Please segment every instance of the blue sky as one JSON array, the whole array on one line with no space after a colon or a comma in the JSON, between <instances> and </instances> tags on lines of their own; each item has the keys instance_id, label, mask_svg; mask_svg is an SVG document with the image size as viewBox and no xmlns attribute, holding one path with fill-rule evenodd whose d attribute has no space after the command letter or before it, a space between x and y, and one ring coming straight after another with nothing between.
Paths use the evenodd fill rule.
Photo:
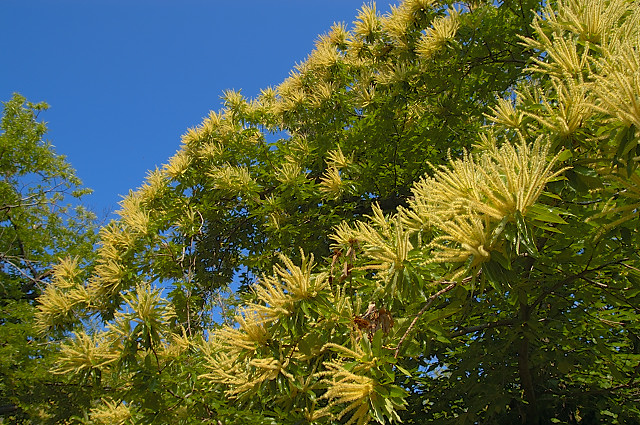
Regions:
<instances>
[{"instance_id":1,"label":"blue sky","mask_svg":"<svg viewBox=\"0 0 640 425\"><path fill-rule=\"evenodd\" d=\"M334 22L352 23L364 0L172 0L0 0L0 100L7 101L13 92L19 92L31 101L46 101L51 107L43 116L49 127L48 137L58 153L66 155L85 185L95 191L84 202L102 218L117 209L121 196L140 185L147 171L165 163L179 147L180 137L188 128L199 124L209 111L221 108L220 95L227 89L241 90L245 96L254 97L263 88L280 84L294 66L309 54L318 35L327 32ZM381 13L389 10L387 1L377 3Z\"/></svg>"}]
</instances>

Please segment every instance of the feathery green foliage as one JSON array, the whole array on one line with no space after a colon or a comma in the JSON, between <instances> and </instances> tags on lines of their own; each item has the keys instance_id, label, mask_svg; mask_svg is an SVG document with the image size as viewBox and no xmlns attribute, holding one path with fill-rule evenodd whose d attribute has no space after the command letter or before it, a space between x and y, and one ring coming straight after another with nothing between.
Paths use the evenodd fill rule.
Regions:
<instances>
[{"instance_id":1,"label":"feathery green foliage","mask_svg":"<svg viewBox=\"0 0 640 425\"><path fill-rule=\"evenodd\" d=\"M57 155L50 144L45 141L46 125L39 120L39 114L48 108L44 103L32 104L16 93L11 99L3 103L3 112L0 127L0 419L15 423L58 423L85 406L87 391L75 384L68 385L62 380L52 378L49 373L55 359L55 344L51 339L39 337L34 321L36 299L44 291L51 293L52 276L56 270L54 282L68 277L67 268L78 261L71 259L82 257L84 261L91 261L92 246L95 242L94 217L81 207L75 207L69 202L87 192L63 156ZM58 308L63 309L73 301L60 298ZM57 265L61 255L70 257ZM47 302L56 303L49 296Z\"/></svg>"}]
</instances>

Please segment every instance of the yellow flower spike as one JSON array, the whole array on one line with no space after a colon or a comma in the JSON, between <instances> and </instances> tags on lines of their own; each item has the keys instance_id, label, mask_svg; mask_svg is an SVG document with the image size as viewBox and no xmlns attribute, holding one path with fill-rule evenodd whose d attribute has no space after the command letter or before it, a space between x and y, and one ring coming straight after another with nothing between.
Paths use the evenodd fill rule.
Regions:
<instances>
[{"instance_id":1,"label":"yellow flower spike","mask_svg":"<svg viewBox=\"0 0 640 425\"><path fill-rule=\"evenodd\" d=\"M148 226L150 221L150 216L148 211L146 211L142 204L142 196L140 192L130 191L129 195L123 198L119 204L122 208L116 212L121 218L123 223L131 230L136 233L146 234L148 230Z\"/></svg>"},{"instance_id":2,"label":"yellow flower spike","mask_svg":"<svg viewBox=\"0 0 640 425\"><path fill-rule=\"evenodd\" d=\"M112 335L114 339L125 339L129 337L131 332L132 326L131 318L129 314L125 314L121 312L116 312L114 315L114 319L107 326L107 332Z\"/></svg>"},{"instance_id":3,"label":"yellow flower spike","mask_svg":"<svg viewBox=\"0 0 640 425\"><path fill-rule=\"evenodd\" d=\"M205 138L208 138L215 134L218 129L223 123L223 114L220 112L210 111L209 115L203 122L200 128Z\"/></svg>"},{"instance_id":4,"label":"yellow flower spike","mask_svg":"<svg viewBox=\"0 0 640 425\"><path fill-rule=\"evenodd\" d=\"M508 99L499 98L496 108L491 107L492 115L485 114L485 116L495 123L511 129L519 129L522 123L523 115L522 111L516 110L514 103Z\"/></svg>"},{"instance_id":5,"label":"yellow flower spike","mask_svg":"<svg viewBox=\"0 0 640 425\"><path fill-rule=\"evenodd\" d=\"M352 340L353 350L342 345L337 344L333 343L327 343L322 347L323 351L327 349L331 349L336 352L345 357L351 358L355 360L362 360L366 354L361 345ZM326 372L320 372L318 376L321 376L328 373Z\"/></svg>"},{"instance_id":6,"label":"yellow flower spike","mask_svg":"<svg viewBox=\"0 0 640 425\"><path fill-rule=\"evenodd\" d=\"M67 293L67 297L69 301L72 305L90 305L92 300L92 296L90 292L83 286L79 285L74 288Z\"/></svg>"},{"instance_id":7,"label":"yellow flower spike","mask_svg":"<svg viewBox=\"0 0 640 425\"><path fill-rule=\"evenodd\" d=\"M328 35L328 39L334 46L338 48L342 48L346 45L349 35L349 33L344 24L345 23L334 23L330 30Z\"/></svg>"},{"instance_id":8,"label":"yellow flower spike","mask_svg":"<svg viewBox=\"0 0 640 425\"><path fill-rule=\"evenodd\" d=\"M226 190L230 190L236 192L250 192L255 183L255 182L251 176L247 167L241 166L237 167L227 164L223 166L214 168L214 169L206 174L214 180L214 185L217 189Z\"/></svg>"},{"instance_id":9,"label":"yellow flower spike","mask_svg":"<svg viewBox=\"0 0 640 425\"><path fill-rule=\"evenodd\" d=\"M627 125L633 125L640 128L640 58L637 51L640 46L640 40L635 40L635 44L627 43L619 47L617 52L607 55L601 60L602 72L597 78L595 89L600 105L600 109L618 118Z\"/></svg>"},{"instance_id":10,"label":"yellow flower spike","mask_svg":"<svg viewBox=\"0 0 640 425\"><path fill-rule=\"evenodd\" d=\"M170 160L168 164L165 164L163 168L163 172L169 177L173 179L179 178L185 173L188 168L190 164L191 160L188 155L185 151L178 151Z\"/></svg>"},{"instance_id":11,"label":"yellow flower spike","mask_svg":"<svg viewBox=\"0 0 640 425\"><path fill-rule=\"evenodd\" d=\"M339 170L335 167L329 166L321 178L320 187L320 191L324 193L331 199L338 199L342 194L345 188L345 184L340 174Z\"/></svg>"},{"instance_id":12,"label":"yellow flower spike","mask_svg":"<svg viewBox=\"0 0 640 425\"><path fill-rule=\"evenodd\" d=\"M300 165L294 162L288 162L283 164L277 169L275 174L277 180L284 184L291 184L295 182L302 173L302 169Z\"/></svg>"},{"instance_id":13,"label":"yellow flower spike","mask_svg":"<svg viewBox=\"0 0 640 425\"><path fill-rule=\"evenodd\" d=\"M414 184L413 199L409 201L409 208L402 208L398 214L399 225L406 227L406 232L418 232L420 245L422 232L429 230L436 236L425 246L431 253L426 263L466 263L469 258L473 258L471 266L475 266L490 259L493 231L504 218L512 217L517 212L524 215L537 200L548 182L566 169L553 171L557 156L547 160L549 144L540 137L530 145L524 139L517 145L506 144L498 148L490 133L482 143L485 149L478 155L465 154L462 159L450 160L449 167L441 166L435 170L433 177L425 178ZM465 270L460 268L453 272L456 277Z\"/></svg>"},{"instance_id":14,"label":"yellow flower spike","mask_svg":"<svg viewBox=\"0 0 640 425\"><path fill-rule=\"evenodd\" d=\"M372 403L371 398L376 396L374 390L376 383L372 378L349 371L340 362L326 362L324 366L328 369L321 374L328 377L321 382L327 385L327 390L320 398L329 400L329 407L339 405L347 404L337 415L337 419L341 419L351 412L353 412L346 424L354 424L363 425L369 423L371 419L369 413Z\"/></svg>"},{"instance_id":15,"label":"yellow flower spike","mask_svg":"<svg viewBox=\"0 0 640 425\"><path fill-rule=\"evenodd\" d=\"M262 314L269 320L275 320L282 315L288 315L292 312L294 300L285 290L278 279L273 277L263 277L260 284L255 288L256 296L265 304L253 305L254 308Z\"/></svg>"},{"instance_id":16,"label":"yellow flower spike","mask_svg":"<svg viewBox=\"0 0 640 425\"><path fill-rule=\"evenodd\" d=\"M161 340L153 338L161 338L163 333L168 331L171 320L176 316L172 306L165 300L161 296L161 291L158 289L154 289L147 283L137 285L136 290L130 292L123 297L131 312L124 315L129 322L134 321L144 325L152 339L150 343L156 346Z\"/></svg>"},{"instance_id":17,"label":"yellow flower spike","mask_svg":"<svg viewBox=\"0 0 640 425\"><path fill-rule=\"evenodd\" d=\"M394 218L393 235L380 234L377 230L365 223L358 223L358 228L357 239L362 242L362 246L366 256L377 261L377 264L366 266L369 268L388 270L393 273L399 273L402 268L408 253L413 247L409 240L410 234L403 227L399 217Z\"/></svg>"},{"instance_id":18,"label":"yellow flower spike","mask_svg":"<svg viewBox=\"0 0 640 425\"><path fill-rule=\"evenodd\" d=\"M380 30L381 25L374 2L369 4L365 4L360 11L354 23L354 34L370 41L372 41Z\"/></svg>"},{"instance_id":19,"label":"yellow flower spike","mask_svg":"<svg viewBox=\"0 0 640 425\"><path fill-rule=\"evenodd\" d=\"M280 97L284 98L288 98L294 93L299 91L303 89L304 85L302 81L302 77L300 73L291 70L289 77L286 79L277 87L276 92Z\"/></svg>"},{"instance_id":20,"label":"yellow flower spike","mask_svg":"<svg viewBox=\"0 0 640 425\"><path fill-rule=\"evenodd\" d=\"M348 249L353 243L357 242L357 231L351 227L348 223L343 221L340 224L333 228L333 233L329 237L337 243L331 245L331 249Z\"/></svg>"},{"instance_id":21,"label":"yellow flower spike","mask_svg":"<svg viewBox=\"0 0 640 425\"><path fill-rule=\"evenodd\" d=\"M260 94L256 100L258 102L259 108L263 108L268 111L278 100L278 93L273 87L269 87L265 89L261 89Z\"/></svg>"},{"instance_id":22,"label":"yellow flower spike","mask_svg":"<svg viewBox=\"0 0 640 425\"><path fill-rule=\"evenodd\" d=\"M280 101L276 103L273 107L274 113L279 114L289 112L294 110L304 103L308 97L303 88L296 89L288 87L286 92L280 92Z\"/></svg>"},{"instance_id":23,"label":"yellow flower spike","mask_svg":"<svg viewBox=\"0 0 640 425\"><path fill-rule=\"evenodd\" d=\"M316 48L310 55L306 63L309 68L319 71L323 71L334 66L340 62L342 56L335 45L328 36L321 36L316 43Z\"/></svg>"},{"instance_id":24,"label":"yellow flower spike","mask_svg":"<svg viewBox=\"0 0 640 425\"><path fill-rule=\"evenodd\" d=\"M231 397L241 397L256 388L263 382L275 379L281 374L291 381L297 379L286 371L290 359L269 357L263 358L252 357L247 359L242 355L244 350L254 351L252 348L241 347L246 341L239 343L228 338L230 337L235 339L236 335L232 332L227 332L235 329L227 327L224 332L216 332L212 337L209 342L203 341L200 347L202 350L206 360L205 366L210 372L199 376L199 379L204 379L227 386L226 394Z\"/></svg>"},{"instance_id":25,"label":"yellow flower spike","mask_svg":"<svg viewBox=\"0 0 640 425\"><path fill-rule=\"evenodd\" d=\"M443 235L433 239L429 245L433 249L432 253L433 257L427 260L427 262L453 263L464 262L473 255L473 262L471 268L490 259L490 252L491 246L489 245L491 229L487 225L486 221L477 216L467 216L465 217L458 217L441 223L437 226Z\"/></svg>"},{"instance_id":26,"label":"yellow flower spike","mask_svg":"<svg viewBox=\"0 0 640 425\"><path fill-rule=\"evenodd\" d=\"M391 218L385 217L380 207L374 203L372 216L367 216L370 222L357 222L354 229L344 222L334 228L334 232L331 238L338 243L332 246L336 249L352 249L354 244L358 243L359 247L363 249L365 256L372 260L364 268L374 270L381 270L380 278L385 281L389 281L401 273L408 255L413 246L409 239L415 230L405 227L402 215L398 214Z\"/></svg>"},{"instance_id":27,"label":"yellow flower spike","mask_svg":"<svg viewBox=\"0 0 640 425\"><path fill-rule=\"evenodd\" d=\"M274 380L281 374L291 380L295 379L291 374L287 373L285 368L288 364L288 359L284 363L279 360L272 357L267 358L258 358L252 359L249 363L247 373L240 379L236 379L235 383L231 385L231 388L226 392L231 396L241 396L245 393L254 389L264 382Z\"/></svg>"},{"instance_id":28,"label":"yellow flower spike","mask_svg":"<svg viewBox=\"0 0 640 425\"><path fill-rule=\"evenodd\" d=\"M224 146L217 142L214 141L203 145L199 152L199 158L212 160L216 160L222 157L225 151Z\"/></svg>"},{"instance_id":29,"label":"yellow flower spike","mask_svg":"<svg viewBox=\"0 0 640 425\"><path fill-rule=\"evenodd\" d=\"M434 19L431 26L421 38L418 42L416 49L417 53L426 59L430 58L442 48L446 42L454 38L460 25L459 18L459 12L453 9L450 9L448 15Z\"/></svg>"},{"instance_id":30,"label":"yellow flower spike","mask_svg":"<svg viewBox=\"0 0 640 425\"><path fill-rule=\"evenodd\" d=\"M202 136L198 128L189 128L186 133L181 136L181 140L184 145L186 146L197 145L201 140Z\"/></svg>"},{"instance_id":31,"label":"yellow flower spike","mask_svg":"<svg viewBox=\"0 0 640 425\"><path fill-rule=\"evenodd\" d=\"M335 84L331 82L321 81L314 86L313 96L311 100L313 106L318 107L323 106L321 105L330 100L335 92Z\"/></svg>"},{"instance_id":32,"label":"yellow flower spike","mask_svg":"<svg viewBox=\"0 0 640 425\"><path fill-rule=\"evenodd\" d=\"M532 47L536 46L543 47L550 61L543 61L534 57L532 59L536 65L526 69L544 73L557 78L561 78L567 75L578 77L582 73L588 70L589 64L589 55L590 51L588 45L581 54L578 53L576 44L574 40L569 40L559 37L546 42L550 44L543 44L526 39L524 41Z\"/></svg>"},{"instance_id":33,"label":"yellow flower spike","mask_svg":"<svg viewBox=\"0 0 640 425\"><path fill-rule=\"evenodd\" d=\"M594 111L592 95L587 85L580 81L578 82L569 79L561 80L554 78L552 81L553 90L557 94L557 98L553 105L549 103L546 98L542 97L542 105L546 113L544 114L525 112L525 114L535 119L554 133L563 137L567 137L572 135L592 116Z\"/></svg>"},{"instance_id":34,"label":"yellow flower spike","mask_svg":"<svg viewBox=\"0 0 640 425\"><path fill-rule=\"evenodd\" d=\"M83 330L79 333L75 333L74 338L69 340L61 346L60 356L53 371L56 374L79 374L92 372L118 360L118 353L110 349L104 338L87 335Z\"/></svg>"},{"instance_id":35,"label":"yellow flower spike","mask_svg":"<svg viewBox=\"0 0 640 425\"><path fill-rule=\"evenodd\" d=\"M119 261L121 256L121 252L125 251L134 243L134 236L122 224L115 221L113 221L100 229L99 234L102 245L98 249L100 256L106 258Z\"/></svg>"},{"instance_id":36,"label":"yellow flower spike","mask_svg":"<svg viewBox=\"0 0 640 425\"><path fill-rule=\"evenodd\" d=\"M268 318L254 309L249 307L242 310L236 317L236 321L239 325L238 329L227 325L215 332L214 337L220 341L220 342L234 351L248 350L253 351L259 347L265 345L270 338L270 334L267 327Z\"/></svg>"},{"instance_id":37,"label":"yellow flower spike","mask_svg":"<svg viewBox=\"0 0 640 425\"><path fill-rule=\"evenodd\" d=\"M287 315L291 313L295 302L315 297L318 293L329 288L328 273L311 274L315 264L313 255L306 257L302 251L302 261L301 266L297 266L287 257L281 255L280 259L283 265L278 264L274 266L274 274L270 276L263 276L255 290L258 298L263 304L253 306L259 313L269 320L275 320L282 314Z\"/></svg>"},{"instance_id":38,"label":"yellow flower spike","mask_svg":"<svg viewBox=\"0 0 640 425\"><path fill-rule=\"evenodd\" d=\"M53 267L53 275L52 284L61 289L70 289L77 285L76 281L81 272L78 262L80 258L67 256L68 257L59 258L58 262Z\"/></svg>"},{"instance_id":39,"label":"yellow flower spike","mask_svg":"<svg viewBox=\"0 0 640 425\"><path fill-rule=\"evenodd\" d=\"M233 114L244 112L248 106L247 102L243 95L239 91L231 90L226 90L222 97L225 107Z\"/></svg>"},{"instance_id":40,"label":"yellow flower spike","mask_svg":"<svg viewBox=\"0 0 640 425\"><path fill-rule=\"evenodd\" d=\"M357 231L356 236L357 240L361 242L361 245L368 257L378 260L380 268L386 268L387 264L395 263L396 257L396 253L394 248L390 241L380 234L379 231L367 223L358 222L357 225Z\"/></svg>"},{"instance_id":41,"label":"yellow flower spike","mask_svg":"<svg viewBox=\"0 0 640 425\"><path fill-rule=\"evenodd\" d=\"M404 63L395 63L397 64L387 65L381 68L379 73L375 75L375 81L382 85L388 85L402 83L408 81L410 74L410 68Z\"/></svg>"},{"instance_id":42,"label":"yellow flower spike","mask_svg":"<svg viewBox=\"0 0 640 425\"><path fill-rule=\"evenodd\" d=\"M390 13L382 18L381 23L384 32L390 36L395 46L399 48L405 49L408 47L407 40L407 32L410 26L413 22L413 17L409 9L405 6L406 2L398 6L391 6Z\"/></svg>"},{"instance_id":43,"label":"yellow flower spike","mask_svg":"<svg viewBox=\"0 0 640 425\"><path fill-rule=\"evenodd\" d=\"M436 0L405 0L401 5L406 8L408 12L415 15L416 14L430 10L436 2Z\"/></svg>"},{"instance_id":44,"label":"yellow flower spike","mask_svg":"<svg viewBox=\"0 0 640 425\"><path fill-rule=\"evenodd\" d=\"M449 169L443 166L437 169L433 178L426 178L414 185L414 199L409 205L421 213L425 222L430 222L430 216L441 222L460 213L470 212L486 215L497 221L518 211L523 214L538 198L547 182L560 174L564 170L552 171L556 159L547 160L548 144L539 137L531 146L523 140L517 147L509 144L485 152L476 158L466 155L463 159L451 160Z\"/></svg>"},{"instance_id":45,"label":"yellow flower spike","mask_svg":"<svg viewBox=\"0 0 640 425\"><path fill-rule=\"evenodd\" d=\"M124 266L120 261L102 257L98 259L98 264L95 268L94 275L91 279L89 289L95 291L96 295L101 296L110 296L121 290L122 279L126 276L126 272Z\"/></svg>"},{"instance_id":46,"label":"yellow flower spike","mask_svg":"<svg viewBox=\"0 0 640 425\"><path fill-rule=\"evenodd\" d=\"M291 152L295 153L295 157L297 162L303 162L308 159L308 156L311 155L311 147L305 137L297 135L295 137L289 140Z\"/></svg>"},{"instance_id":47,"label":"yellow flower spike","mask_svg":"<svg viewBox=\"0 0 640 425\"><path fill-rule=\"evenodd\" d=\"M381 230L382 234L385 238L390 239L392 235L392 227L390 223L389 218L384 215L384 213L377 202L372 204L372 209L373 215L366 215L367 218L377 227Z\"/></svg>"},{"instance_id":48,"label":"yellow flower spike","mask_svg":"<svg viewBox=\"0 0 640 425\"><path fill-rule=\"evenodd\" d=\"M362 85L364 84L360 84L356 87L357 101L357 105L362 108L365 108L371 105L374 101L376 92L375 85L371 84Z\"/></svg>"},{"instance_id":49,"label":"yellow flower spike","mask_svg":"<svg viewBox=\"0 0 640 425\"><path fill-rule=\"evenodd\" d=\"M73 308L77 301L72 298L66 293L62 291L54 285L48 285L39 298L39 302L35 316L35 324L39 332L45 333L50 329L63 323L73 318Z\"/></svg>"},{"instance_id":50,"label":"yellow flower spike","mask_svg":"<svg viewBox=\"0 0 640 425\"><path fill-rule=\"evenodd\" d=\"M586 220L589 221L603 217L610 216L617 216L618 218L607 223L602 229L601 234L631 219L637 218L638 212L640 208L640 176L635 173L630 176L626 176L626 171L616 172L612 172L609 167L602 171L606 174L608 179L613 181L625 188L623 197L617 195L607 201L601 209L601 211ZM631 199L631 203L616 206L618 201L623 199L628 202Z\"/></svg>"},{"instance_id":51,"label":"yellow flower spike","mask_svg":"<svg viewBox=\"0 0 640 425\"><path fill-rule=\"evenodd\" d=\"M556 30L562 30L571 32L579 36L582 41L597 42L602 42L608 35L608 29L616 27L619 20L628 9L630 3L624 0L592 0L588 1L570 0L561 0L553 8L549 4L545 9L542 16L545 20L549 21L552 27Z\"/></svg>"},{"instance_id":52,"label":"yellow flower spike","mask_svg":"<svg viewBox=\"0 0 640 425\"><path fill-rule=\"evenodd\" d=\"M89 415L92 423L102 425L124 425L132 419L132 415L128 406L122 403L117 403L113 401L102 399L100 405L91 409Z\"/></svg>"},{"instance_id":53,"label":"yellow flower spike","mask_svg":"<svg viewBox=\"0 0 640 425\"><path fill-rule=\"evenodd\" d=\"M362 57L367 50L367 47L362 39L358 37L352 37L348 39L347 48L346 59L349 64L353 66L360 66L366 63L366 62Z\"/></svg>"},{"instance_id":54,"label":"yellow flower spike","mask_svg":"<svg viewBox=\"0 0 640 425\"><path fill-rule=\"evenodd\" d=\"M144 182L139 191L141 196L144 200L146 204L152 202L160 196L166 187L166 177L159 168L155 168L157 169L148 171Z\"/></svg>"}]
</instances>

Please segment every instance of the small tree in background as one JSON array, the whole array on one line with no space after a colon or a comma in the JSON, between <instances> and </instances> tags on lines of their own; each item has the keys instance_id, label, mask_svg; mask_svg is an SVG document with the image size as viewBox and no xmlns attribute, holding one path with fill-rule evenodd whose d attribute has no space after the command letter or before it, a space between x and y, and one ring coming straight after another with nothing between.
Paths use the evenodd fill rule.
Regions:
<instances>
[{"instance_id":1,"label":"small tree in background","mask_svg":"<svg viewBox=\"0 0 640 425\"><path fill-rule=\"evenodd\" d=\"M38 120L39 114L48 108L44 103L32 104L16 93L4 106L0 130L0 363L0 416L17 423L56 423L73 412L80 413L76 405L82 404L82 392L77 385L68 386L61 380L49 373L56 351L51 339L39 337L33 324L36 301L50 281L55 268L60 274L67 264L76 264L78 257L89 262L95 240L93 215L82 208L67 203L70 199L79 198L87 192L63 156L57 155L50 144L45 141L46 125ZM58 265L61 256L77 259Z\"/></svg>"},{"instance_id":2,"label":"small tree in background","mask_svg":"<svg viewBox=\"0 0 640 425\"><path fill-rule=\"evenodd\" d=\"M101 380L111 391L88 415L92 424L134 421L249 423L356 423L402 421L406 423L638 423L640 272L637 237L640 77L638 54L640 10L630 1L561 1L532 15L533 3L452 4L407 0L381 18L370 5L362 8L351 32L339 24L319 40L315 50L283 84L250 102L238 93L225 93L226 108L183 136L184 145L163 169L151 172L144 185L122 201L121 218L102 229L100 248L90 280L72 267L59 274L42 298L37 323L44 330L68 325L70 316L100 314L107 330L93 333L80 330L64 345L56 371ZM236 309L233 324L210 325L212 307L219 293L241 270L252 284ZM160 282L168 287L167 300L147 282ZM289 134L274 141L269 132Z\"/></svg>"}]
</instances>

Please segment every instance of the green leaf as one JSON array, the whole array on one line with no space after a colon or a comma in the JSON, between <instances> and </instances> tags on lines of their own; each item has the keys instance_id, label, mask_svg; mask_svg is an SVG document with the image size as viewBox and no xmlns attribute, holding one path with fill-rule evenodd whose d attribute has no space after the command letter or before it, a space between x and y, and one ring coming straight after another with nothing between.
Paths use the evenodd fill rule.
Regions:
<instances>
[{"instance_id":1,"label":"green leaf","mask_svg":"<svg viewBox=\"0 0 640 425\"><path fill-rule=\"evenodd\" d=\"M410 372L409 371L398 364L396 364L395 367L401 372L405 375L409 377L411 377L412 376Z\"/></svg>"},{"instance_id":2,"label":"green leaf","mask_svg":"<svg viewBox=\"0 0 640 425\"><path fill-rule=\"evenodd\" d=\"M504 269L498 262L494 261L489 261L482 264L482 275L496 291L500 294L504 294L509 287L509 280L506 273Z\"/></svg>"},{"instance_id":3,"label":"green leaf","mask_svg":"<svg viewBox=\"0 0 640 425\"><path fill-rule=\"evenodd\" d=\"M527 209L526 216L528 218L548 223L563 224L568 224L561 216L561 214L568 214L567 212L560 209L556 207L552 207L537 203L532 205Z\"/></svg>"},{"instance_id":4,"label":"green leaf","mask_svg":"<svg viewBox=\"0 0 640 425\"><path fill-rule=\"evenodd\" d=\"M538 251L534 239L533 235L530 229L527 225L523 217L519 211L516 211L515 216L516 225L518 230L518 241L526 250L531 256L536 257L538 256Z\"/></svg>"},{"instance_id":5,"label":"green leaf","mask_svg":"<svg viewBox=\"0 0 640 425\"><path fill-rule=\"evenodd\" d=\"M564 149L558 154L557 159L558 162L563 162L573 157L573 153L572 151L568 149Z\"/></svg>"}]
</instances>

